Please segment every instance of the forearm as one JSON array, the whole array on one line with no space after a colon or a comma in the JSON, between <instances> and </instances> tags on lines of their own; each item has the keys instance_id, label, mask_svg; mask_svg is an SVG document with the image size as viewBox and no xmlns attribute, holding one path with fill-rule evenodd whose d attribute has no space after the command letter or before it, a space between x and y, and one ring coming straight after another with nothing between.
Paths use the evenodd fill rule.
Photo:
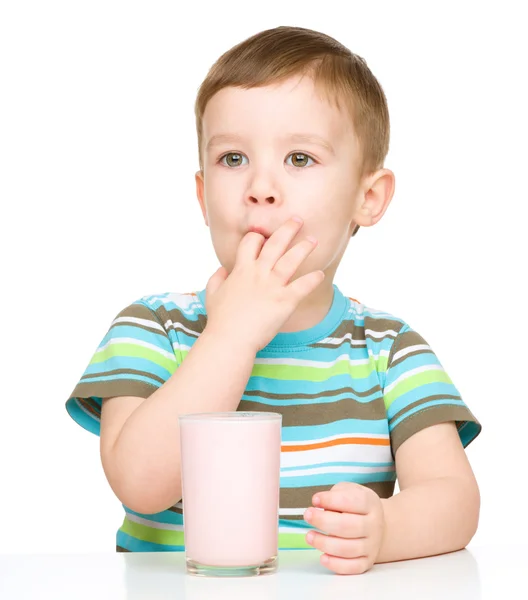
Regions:
<instances>
[{"instance_id":1,"label":"forearm","mask_svg":"<svg viewBox=\"0 0 528 600\"><path fill-rule=\"evenodd\" d=\"M237 409L253 367L255 355L248 345L209 334L206 329L194 344L182 363L171 377L128 417L114 445L114 464L119 465L119 470L126 479L123 496L132 499L141 508L138 512L151 513L158 512L171 506L181 498L179 415L189 413L233 411Z\"/></svg>"},{"instance_id":2,"label":"forearm","mask_svg":"<svg viewBox=\"0 0 528 600\"><path fill-rule=\"evenodd\" d=\"M388 562L435 555L457 550L465 547L470 541L477 529L480 506L480 497L478 487L474 479L466 478L445 477L430 480L408 488L388 499L382 499L385 519L385 533L376 563Z\"/></svg>"}]
</instances>

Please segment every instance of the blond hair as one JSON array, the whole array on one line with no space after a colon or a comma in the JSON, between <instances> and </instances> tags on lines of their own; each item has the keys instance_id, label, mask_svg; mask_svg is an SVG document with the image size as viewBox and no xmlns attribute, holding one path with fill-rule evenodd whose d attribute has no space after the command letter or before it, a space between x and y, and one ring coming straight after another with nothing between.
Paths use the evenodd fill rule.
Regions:
<instances>
[{"instance_id":1,"label":"blond hair","mask_svg":"<svg viewBox=\"0 0 528 600\"><path fill-rule=\"evenodd\" d=\"M260 32L239 43L219 57L210 69L198 92L195 104L196 123L200 169L203 170L202 138L203 134L202 122L205 109L210 99L223 88L230 87L253 88L280 82L293 76L307 74L312 77L316 89L340 109L342 101L350 115L359 145L361 158L357 167L357 174L360 179L382 168L389 148L390 124L387 102L383 89L367 65L365 60L328 35L313 30L297 27L282 26Z\"/></svg>"}]
</instances>

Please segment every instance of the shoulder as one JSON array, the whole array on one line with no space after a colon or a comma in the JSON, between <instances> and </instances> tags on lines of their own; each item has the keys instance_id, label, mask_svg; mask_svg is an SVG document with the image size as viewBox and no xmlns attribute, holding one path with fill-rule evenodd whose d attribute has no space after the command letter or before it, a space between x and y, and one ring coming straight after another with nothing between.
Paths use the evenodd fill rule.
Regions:
<instances>
[{"instance_id":1,"label":"shoulder","mask_svg":"<svg viewBox=\"0 0 528 600\"><path fill-rule=\"evenodd\" d=\"M419 354L431 354L432 350L424 338L403 318L385 310L369 306L353 298L350 298L349 318L353 323L353 327L356 332L352 335L359 345L361 340L368 352L370 360L374 360L378 371L383 372L392 364L401 361L404 357Z\"/></svg>"},{"instance_id":2,"label":"shoulder","mask_svg":"<svg viewBox=\"0 0 528 600\"><path fill-rule=\"evenodd\" d=\"M364 331L365 339L376 343L387 342L385 341L393 342L398 335L412 330L411 326L402 318L384 310L367 305L352 297L348 297L350 302L349 315L349 319L353 321L356 326L364 326Z\"/></svg>"},{"instance_id":3,"label":"shoulder","mask_svg":"<svg viewBox=\"0 0 528 600\"><path fill-rule=\"evenodd\" d=\"M155 322L165 330L191 330L195 333L199 333L205 325L206 316L201 297L202 292L190 291L192 292L167 292L144 295L133 302L121 311L117 318L138 318L147 321Z\"/></svg>"},{"instance_id":4,"label":"shoulder","mask_svg":"<svg viewBox=\"0 0 528 600\"><path fill-rule=\"evenodd\" d=\"M167 292L142 296L134 304L142 305L149 309L155 313L164 312L166 313L176 311L188 316L192 316L198 313L204 313L204 308L198 292Z\"/></svg>"}]
</instances>

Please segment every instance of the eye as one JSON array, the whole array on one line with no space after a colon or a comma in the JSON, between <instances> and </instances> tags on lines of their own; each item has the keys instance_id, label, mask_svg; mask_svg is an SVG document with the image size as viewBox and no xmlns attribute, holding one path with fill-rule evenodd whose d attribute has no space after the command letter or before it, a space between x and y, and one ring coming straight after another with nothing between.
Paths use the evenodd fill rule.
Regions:
<instances>
[{"instance_id":1,"label":"eye","mask_svg":"<svg viewBox=\"0 0 528 600\"><path fill-rule=\"evenodd\" d=\"M308 166L312 166L307 164L309 160L313 162L311 163L315 163L314 159L308 155L304 153L300 152L296 152L289 155L287 161L292 156L292 166L299 167L297 168L302 168Z\"/></svg>"},{"instance_id":2,"label":"eye","mask_svg":"<svg viewBox=\"0 0 528 600\"><path fill-rule=\"evenodd\" d=\"M242 154L234 152L230 152L222 156L219 160L220 163L231 168L238 167L242 163L242 159L245 158Z\"/></svg>"}]
</instances>

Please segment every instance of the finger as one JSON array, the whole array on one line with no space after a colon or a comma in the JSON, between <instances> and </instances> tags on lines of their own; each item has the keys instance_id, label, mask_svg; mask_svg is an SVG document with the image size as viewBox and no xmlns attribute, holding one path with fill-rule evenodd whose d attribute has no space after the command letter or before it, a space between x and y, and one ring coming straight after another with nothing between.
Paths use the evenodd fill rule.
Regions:
<instances>
[{"instance_id":1,"label":"finger","mask_svg":"<svg viewBox=\"0 0 528 600\"><path fill-rule=\"evenodd\" d=\"M278 275L281 280L285 283L289 282L301 264L315 248L317 245L317 240L312 237L308 237L297 244L289 250L278 260L273 268L273 272Z\"/></svg>"},{"instance_id":2,"label":"finger","mask_svg":"<svg viewBox=\"0 0 528 600\"><path fill-rule=\"evenodd\" d=\"M345 538L365 538L367 531L367 516L348 513L335 512L327 510L308 509L304 515L304 520L317 529L327 534Z\"/></svg>"},{"instance_id":3,"label":"finger","mask_svg":"<svg viewBox=\"0 0 528 600\"><path fill-rule=\"evenodd\" d=\"M317 493L312 499L313 505L327 510L365 515L369 513L370 505L370 490L362 485L354 483L345 483L343 484L334 486L331 490Z\"/></svg>"},{"instance_id":4,"label":"finger","mask_svg":"<svg viewBox=\"0 0 528 600\"><path fill-rule=\"evenodd\" d=\"M339 537L327 535L317 532L312 531L307 534L306 539L309 544L322 552L336 557L347 558L356 558L368 556L367 543L367 538L355 539L347 539Z\"/></svg>"},{"instance_id":5,"label":"finger","mask_svg":"<svg viewBox=\"0 0 528 600\"><path fill-rule=\"evenodd\" d=\"M303 223L293 219L290 219L275 231L266 242L260 253L259 260L260 265L269 270L273 269L276 263L284 254L295 236L301 228Z\"/></svg>"},{"instance_id":6,"label":"finger","mask_svg":"<svg viewBox=\"0 0 528 600\"><path fill-rule=\"evenodd\" d=\"M258 258L262 248L266 239L262 234L255 232L249 232L243 237L238 246L235 260L235 264L239 266L253 262Z\"/></svg>"},{"instance_id":7,"label":"finger","mask_svg":"<svg viewBox=\"0 0 528 600\"><path fill-rule=\"evenodd\" d=\"M370 560L366 557L362 557L349 559L332 556L324 553L321 557L321 564L337 574L346 575L356 575L364 573L370 569L372 565Z\"/></svg>"}]
</instances>

